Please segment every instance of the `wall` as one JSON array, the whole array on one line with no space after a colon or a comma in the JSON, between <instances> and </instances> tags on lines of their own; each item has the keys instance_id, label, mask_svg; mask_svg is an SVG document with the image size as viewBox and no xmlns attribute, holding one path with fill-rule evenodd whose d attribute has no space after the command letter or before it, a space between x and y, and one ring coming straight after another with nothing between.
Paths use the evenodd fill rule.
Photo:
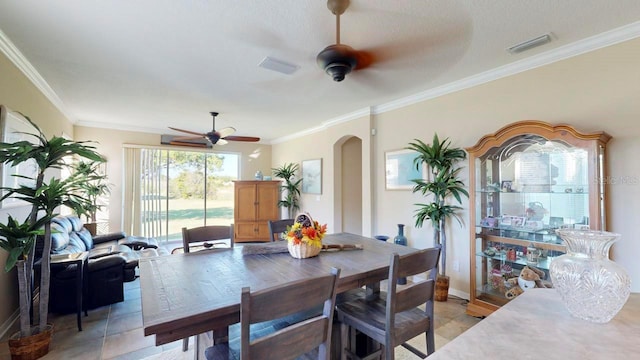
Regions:
<instances>
[{"instance_id":1,"label":"wall","mask_svg":"<svg viewBox=\"0 0 640 360\"><path fill-rule=\"evenodd\" d=\"M436 131L441 138L449 137L455 147L470 147L485 134L494 132L506 124L524 119L539 119L553 124L568 123L585 132L604 130L613 136L607 147L608 171L608 230L622 233L622 238L613 248L612 257L626 268L632 277L632 291L640 292L640 264L635 258L640 252L640 243L636 238L635 224L640 213L638 202L628 200L640 197L640 162L636 161L640 149L640 124L638 118L640 95L640 41L639 38L478 86L373 116L371 120L377 135L371 138L373 202L372 231L377 234L395 235L397 223L407 224L405 231L410 246L424 248L432 245L432 231L430 227L415 229L413 214L416 207L412 205L423 200L409 191L385 191L384 186L384 152L405 147L414 137L429 142ZM468 201L464 201L463 227L454 222L450 225L447 272L451 277L451 291L464 296L469 292L469 227ZM297 161L301 159L294 150L309 140L305 138L273 145L274 161ZM317 217L328 218L332 207L329 202L322 205L305 201L305 207L320 213ZM331 157L330 148L310 147L302 154L304 158ZM330 136L336 137L338 133L350 134L336 125L312 136L330 142ZM460 262L460 271L455 273L451 267L456 260ZM467 184L468 168L460 175Z\"/></svg>"},{"instance_id":2,"label":"wall","mask_svg":"<svg viewBox=\"0 0 640 360\"><path fill-rule=\"evenodd\" d=\"M110 183L114 184L109 197L109 230L118 231L122 229L122 198L123 144L132 144L154 146L160 146L160 135L139 132L76 126L75 130L76 140L91 140L96 142L95 146L100 153L107 158L107 173ZM271 146L253 143L228 142L229 144L217 147L216 151L240 153L241 157L241 179L246 180L253 179L255 172L259 170L268 175L271 167ZM185 147L179 149L193 150Z\"/></svg>"},{"instance_id":3,"label":"wall","mask_svg":"<svg viewBox=\"0 0 640 360\"><path fill-rule=\"evenodd\" d=\"M341 166L342 174L341 178L342 186L342 230L349 233L362 234L362 193L361 189L362 169L362 142L359 138L353 137L347 140L342 146L342 162Z\"/></svg>"},{"instance_id":4,"label":"wall","mask_svg":"<svg viewBox=\"0 0 640 360\"><path fill-rule=\"evenodd\" d=\"M272 145L272 163L274 167L291 162L300 164L304 160L322 158L322 195L301 194L301 211L309 212L315 220L328 225L328 233L342 232L341 215L341 186L336 187L336 181L339 185L341 180L341 165L336 163L341 162L341 155L335 155L334 147L341 148L343 143L355 136L362 140L362 182L361 186L362 196L362 234L366 236L371 235L372 227L373 204L372 199L372 170L371 147L372 142L370 133L371 123L370 115L329 127L322 131L281 143Z\"/></svg>"},{"instance_id":5,"label":"wall","mask_svg":"<svg viewBox=\"0 0 640 360\"><path fill-rule=\"evenodd\" d=\"M46 136L63 135L73 136L72 124L65 117L13 64L4 55L0 53L0 104L7 106L11 110L20 112L27 116L40 127ZM0 336L4 332L11 321L11 317L18 308L17 292L18 288L16 272L14 268L9 274L0 269ZM0 208L0 222L6 223L7 213L18 219L25 219L31 208L23 206L4 209ZM0 251L0 264L3 270L7 255L4 251Z\"/></svg>"}]
</instances>

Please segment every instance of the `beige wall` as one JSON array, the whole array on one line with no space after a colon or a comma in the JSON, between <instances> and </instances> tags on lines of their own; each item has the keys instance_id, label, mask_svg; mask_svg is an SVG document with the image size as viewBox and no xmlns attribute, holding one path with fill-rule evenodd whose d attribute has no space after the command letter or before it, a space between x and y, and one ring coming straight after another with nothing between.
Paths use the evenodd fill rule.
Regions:
<instances>
[{"instance_id":1,"label":"beige wall","mask_svg":"<svg viewBox=\"0 0 640 360\"><path fill-rule=\"evenodd\" d=\"M138 132L75 126L76 140L91 140L96 142L97 150L108 159L107 172L110 181L113 185L109 199L109 229L113 231L122 230L122 196L123 144L131 144L155 146L160 146L160 135ZM271 146L252 143L231 142L226 145L217 147L216 151L241 153L241 179L246 180L253 179L256 171L260 170L265 174L269 174L271 166Z\"/></svg>"},{"instance_id":2,"label":"beige wall","mask_svg":"<svg viewBox=\"0 0 640 360\"><path fill-rule=\"evenodd\" d=\"M337 186L341 180L341 155L337 149L341 149L343 144L351 138L356 137L362 140L362 235L371 235L372 219L373 210L372 206L371 163L372 165L371 152L372 141L370 136L371 120L370 115L332 126L322 131L282 143L273 145L272 151L273 157L272 163L274 167L291 162L301 164L302 160L322 158L322 195L301 194L301 211L309 212L317 221L328 224L328 232L332 233L342 231L341 217L341 186Z\"/></svg>"},{"instance_id":3,"label":"beige wall","mask_svg":"<svg viewBox=\"0 0 640 360\"><path fill-rule=\"evenodd\" d=\"M607 148L609 177L617 182L608 186L608 230L622 233L622 239L613 247L613 258L627 269L633 279L632 288L634 292L640 291L640 263L636 259L640 246L634 226L640 214L639 201L629 199L640 199L640 162L636 161L640 149L640 106L640 38L441 97L373 116L372 125L376 132L371 144L373 162L370 183L373 188L372 233L395 236L397 223L406 223L405 233L411 246L422 248L432 246L432 232L430 228L415 229L413 215L416 202L423 200L409 191L385 191L384 186L384 152L405 147L414 137L429 142L434 132L451 139L453 146L470 147L485 134L494 132L506 124L525 119L539 119L553 124L568 123L583 131L603 130L614 136ZM450 227L447 270L451 278L451 290L465 296L469 291L469 216L466 209L463 214L464 224L461 228L455 221ZM342 124L312 136L326 141L327 147L307 147L302 155L298 150L309 138L273 145L274 161L283 162L319 157L332 159L331 140L350 133ZM334 203L325 199L328 193L323 193L321 201L305 198L304 205L318 219L329 221ZM460 272L454 272L452 268L453 261L460 261ZM330 182L332 173L325 172L324 183ZM468 170L461 174L466 183ZM463 206L468 210L468 201Z\"/></svg>"},{"instance_id":4,"label":"beige wall","mask_svg":"<svg viewBox=\"0 0 640 360\"><path fill-rule=\"evenodd\" d=\"M73 136L72 124L64 116L4 55L0 53L0 104L7 106L11 110L21 112L35 122L47 136L64 134L69 136ZM9 273L0 270L0 335L4 331L11 316L18 307L17 292L18 288L16 275L14 270ZM0 222L6 223L7 215L10 214L18 219L24 219L29 211L29 207L21 207L0 209ZM3 270L7 255L4 251L0 251L0 264Z\"/></svg>"}]
</instances>

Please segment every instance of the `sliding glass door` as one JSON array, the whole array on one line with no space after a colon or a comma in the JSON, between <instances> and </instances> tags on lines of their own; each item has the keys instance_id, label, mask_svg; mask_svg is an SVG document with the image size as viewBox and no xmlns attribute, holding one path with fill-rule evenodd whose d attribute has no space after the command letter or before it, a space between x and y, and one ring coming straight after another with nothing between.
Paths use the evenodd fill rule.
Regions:
<instances>
[{"instance_id":1,"label":"sliding glass door","mask_svg":"<svg viewBox=\"0 0 640 360\"><path fill-rule=\"evenodd\" d=\"M207 225L227 225L233 222L233 180L238 180L239 166L239 155L231 153L219 153L143 148L130 150L139 152L138 156L126 156L126 161L138 163L138 166L127 165L131 172L139 174L139 185L134 181L126 181L133 189L125 192L125 197L131 196L131 233L155 238L159 240L181 240L181 229ZM140 171L134 171L137 166Z\"/></svg>"}]
</instances>

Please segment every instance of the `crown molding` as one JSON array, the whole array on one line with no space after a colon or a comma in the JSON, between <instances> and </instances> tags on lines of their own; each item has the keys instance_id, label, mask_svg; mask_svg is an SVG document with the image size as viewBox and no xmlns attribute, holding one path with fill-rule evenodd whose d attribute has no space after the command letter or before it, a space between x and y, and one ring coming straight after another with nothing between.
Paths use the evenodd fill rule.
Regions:
<instances>
[{"instance_id":1,"label":"crown molding","mask_svg":"<svg viewBox=\"0 0 640 360\"><path fill-rule=\"evenodd\" d=\"M288 141L301 137L322 131L328 128L336 125L354 120L365 116L369 116L373 114L371 107L352 112L329 120L322 122L319 126L311 128L295 133L285 136L274 139L269 142L270 145L282 143Z\"/></svg>"},{"instance_id":2,"label":"crown molding","mask_svg":"<svg viewBox=\"0 0 640 360\"><path fill-rule=\"evenodd\" d=\"M569 44L496 68L456 81L387 103L373 107L373 113L378 114L393 110L476 86L533 69L613 45L640 37L640 20L633 23L595 35L591 37Z\"/></svg>"},{"instance_id":3,"label":"crown molding","mask_svg":"<svg viewBox=\"0 0 640 360\"><path fill-rule=\"evenodd\" d=\"M157 128L149 127L135 126L127 124L111 123L92 121L79 120L74 125L78 126L108 129L124 131L139 132L155 134L166 134L167 130Z\"/></svg>"},{"instance_id":4,"label":"crown molding","mask_svg":"<svg viewBox=\"0 0 640 360\"><path fill-rule=\"evenodd\" d=\"M0 32L0 50L45 96L67 119L75 124L75 120L66 109L64 104L47 82L31 64L28 60L1 29Z\"/></svg>"},{"instance_id":5,"label":"crown molding","mask_svg":"<svg viewBox=\"0 0 640 360\"><path fill-rule=\"evenodd\" d=\"M353 120L363 116L379 114L452 93L553 63L579 55L640 37L640 21L637 21L558 48L478 74L409 96L386 103L355 111L323 122L319 126L311 128L286 136L274 139L268 144L277 144L324 130L329 127ZM103 123L99 122L77 121L65 110L64 104L55 92L38 72L0 29L0 49L51 102L75 125L131 131L154 133L162 133L159 129L136 127Z\"/></svg>"}]
</instances>

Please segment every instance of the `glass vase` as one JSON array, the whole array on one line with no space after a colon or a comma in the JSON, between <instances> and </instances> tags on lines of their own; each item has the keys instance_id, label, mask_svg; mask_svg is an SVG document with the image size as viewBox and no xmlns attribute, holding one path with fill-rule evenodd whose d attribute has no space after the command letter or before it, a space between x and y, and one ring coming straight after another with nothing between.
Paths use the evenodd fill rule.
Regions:
<instances>
[{"instance_id":1,"label":"glass vase","mask_svg":"<svg viewBox=\"0 0 640 360\"><path fill-rule=\"evenodd\" d=\"M398 234L394 239L394 243L400 245L406 246L407 244L407 239L404 235L404 224L398 224ZM397 284L404 285L408 282L407 281L406 277L402 277L397 279Z\"/></svg>"},{"instance_id":2,"label":"glass vase","mask_svg":"<svg viewBox=\"0 0 640 360\"><path fill-rule=\"evenodd\" d=\"M611 320L620 310L626 302L630 293L630 278L624 268L609 259L609 250L613 243L619 239L620 234L602 231L562 229L557 231L558 235L564 240L567 246L567 253L555 259L551 262L549 270L551 279L569 312L574 316L589 321L599 323L605 323Z\"/></svg>"}]
</instances>

